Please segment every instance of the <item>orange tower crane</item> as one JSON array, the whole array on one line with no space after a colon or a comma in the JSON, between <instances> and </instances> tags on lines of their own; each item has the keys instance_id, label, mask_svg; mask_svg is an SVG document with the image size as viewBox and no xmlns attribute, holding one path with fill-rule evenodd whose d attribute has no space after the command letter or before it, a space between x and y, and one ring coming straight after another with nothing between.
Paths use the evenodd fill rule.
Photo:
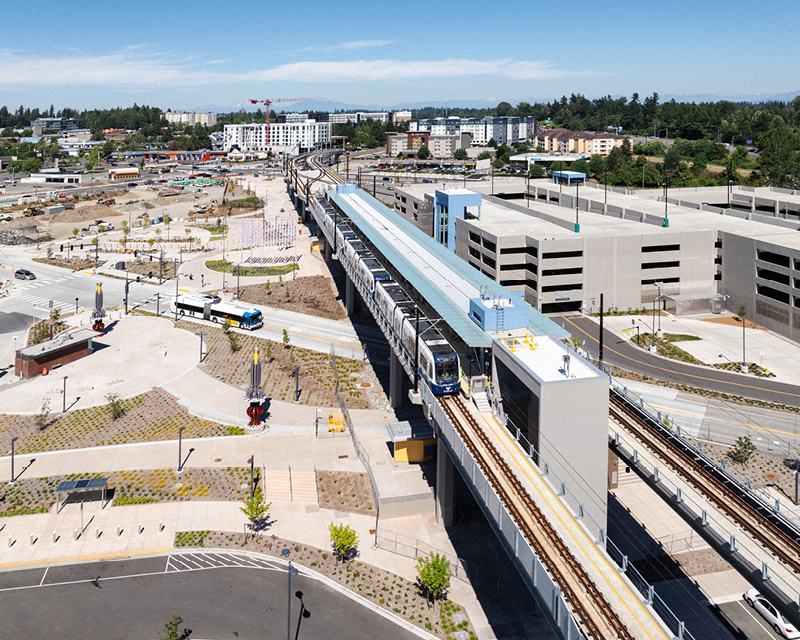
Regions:
<instances>
[{"instance_id":1,"label":"orange tower crane","mask_svg":"<svg viewBox=\"0 0 800 640\"><path fill-rule=\"evenodd\" d=\"M265 104L266 118L265 145L269 145L270 141L269 125L270 123L270 107L272 103L284 103L314 101L322 101L326 98L303 98L289 99L284 98L280 99L262 99L264 100L249 99L249 102L253 104Z\"/></svg>"}]
</instances>

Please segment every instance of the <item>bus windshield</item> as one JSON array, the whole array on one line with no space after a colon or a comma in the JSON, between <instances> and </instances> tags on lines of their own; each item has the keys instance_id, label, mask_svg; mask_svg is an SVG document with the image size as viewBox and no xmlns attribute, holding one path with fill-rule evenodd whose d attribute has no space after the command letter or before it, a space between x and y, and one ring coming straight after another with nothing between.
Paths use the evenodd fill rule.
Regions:
<instances>
[{"instance_id":1,"label":"bus windshield","mask_svg":"<svg viewBox=\"0 0 800 640\"><path fill-rule=\"evenodd\" d=\"M458 362L444 363L436 363L436 377L437 381L448 382L452 382L458 380Z\"/></svg>"}]
</instances>

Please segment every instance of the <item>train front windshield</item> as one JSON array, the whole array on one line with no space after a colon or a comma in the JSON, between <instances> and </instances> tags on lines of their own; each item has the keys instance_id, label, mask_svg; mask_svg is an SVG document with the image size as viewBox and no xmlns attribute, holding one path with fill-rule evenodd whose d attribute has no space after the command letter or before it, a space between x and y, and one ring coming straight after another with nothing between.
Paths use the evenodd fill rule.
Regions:
<instances>
[{"instance_id":1,"label":"train front windshield","mask_svg":"<svg viewBox=\"0 0 800 640\"><path fill-rule=\"evenodd\" d=\"M458 362L456 361L449 363L436 363L436 378L438 382L453 382L458 380Z\"/></svg>"}]
</instances>

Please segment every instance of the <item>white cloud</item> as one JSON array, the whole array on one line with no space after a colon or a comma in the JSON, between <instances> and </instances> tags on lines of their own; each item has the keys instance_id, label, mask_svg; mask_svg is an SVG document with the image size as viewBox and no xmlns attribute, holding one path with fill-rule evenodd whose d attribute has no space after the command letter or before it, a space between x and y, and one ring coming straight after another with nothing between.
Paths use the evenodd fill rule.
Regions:
<instances>
[{"instance_id":1,"label":"white cloud","mask_svg":"<svg viewBox=\"0 0 800 640\"><path fill-rule=\"evenodd\" d=\"M311 51L330 52L337 50L358 50L368 48L387 46L399 42L396 40L360 40L358 41L351 41L324 47L307 47L300 50L300 51L305 52Z\"/></svg>"},{"instance_id":2,"label":"white cloud","mask_svg":"<svg viewBox=\"0 0 800 640\"><path fill-rule=\"evenodd\" d=\"M501 76L517 80L548 80L591 74L585 71L570 71L554 69L547 61L517 61L508 59L489 61L466 59L447 59L439 61L364 60L346 62L314 61L291 63L251 74L254 78L265 81L334 82L389 80L475 76Z\"/></svg>"},{"instance_id":3,"label":"white cloud","mask_svg":"<svg viewBox=\"0 0 800 640\"><path fill-rule=\"evenodd\" d=\"M593 72L554 69L547 61L450 59L429 61L409 60L306 61L286 64L267 69L239 73L203 70L195 67L199 64L213 65L222 64L224 60L203 61L171 58L140 45L134 45L114 53L97 56L74 54L59 56L24 55L18 52L0 51L0 87L40 86L175 87L266 81L279 81L305 83L357 82L479 76L495 76L518 80L547 80L587 75ZM355 49L387 41L358 41L346 44Z\"/></svg>"}]
</instances>

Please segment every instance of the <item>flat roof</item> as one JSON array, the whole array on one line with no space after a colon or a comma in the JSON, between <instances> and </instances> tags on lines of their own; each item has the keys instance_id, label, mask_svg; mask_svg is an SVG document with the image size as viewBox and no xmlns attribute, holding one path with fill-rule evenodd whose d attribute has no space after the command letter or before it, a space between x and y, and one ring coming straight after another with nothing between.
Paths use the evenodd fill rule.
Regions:
<instances>
[{"instance_id":1,"label":"flat roof","mask_svg":"<svg viewBox=\"0 0 800 640\"><path fill-rule=\"evenodd\" d=\"M85 328L74 331L61 333L52 340L33 345L17 350L17 355L24 358L30 359L34 359L46 353L52 353L89 340L102 334L91 329Z\"/></svg>"},{"instance_id":2,"label":"flat roof","mask_svg":"<svg viewBox=\"0 0 800 640\"><path fill-rule=\"evenodd\" d=\"M363 190L357 190L352 194L340 194L335 190L328 190L328 195L365 235L380 253L415 289L462 340L470 346L491 346L493 340L469 316L469 299L481 297L481 291L491 297L512 297L512 292L480 272L452 252ZM569 332L525 303L519 302L529 310L529 330L536 335L548 335L556 339L568 337ZM387 227L408 238L408 243L399 248L387 232ZM416 256L425 257L424 264L411 253L409 246L417 250ZM380 229L376 220L385 222L386 228Z\"/></svg>"},{"instance_id":3,"label":"flat roof","mask_svg":"<svg viewBox=\"0 0 800 640\"><path fill-rule=\"evenodd\" d=\"M386 428L389 434L391 441L395 443L404 441L430 439L434 437L433 427L426 420L417 420L413 421L406 421L387 424Z\"/></svg>"},{"instance_id":4,"label":"flat roof","mask_svg":"<svg viewBox=\"0 0 800 640\"><path fill-rule=\"evenodd\" d=\"M78 490L104 489L107 485L108 479L103 477L99 478L82 479L70 481L64 481L60 482L56 489L57 492L66 492Z\"/></svg>"},{"instance_id":5,"label":"flat roof","mask_svg":"<svg viewBox=\"0 0 800 640\"><path fill-rule=\"evenodd\" d=\"M599 377L604 374L575 353L570 351L561 343L546 336L535 336L531 341L522 340L518 332L500 332L494 342L494 349L505 352L519 363L534 377L544 383L560 382L575 379L587 379ZM565 366L564 356L569 356L569 364ZM508 345L514 346L513 353Z\"/></svg>"}]
</instances>

